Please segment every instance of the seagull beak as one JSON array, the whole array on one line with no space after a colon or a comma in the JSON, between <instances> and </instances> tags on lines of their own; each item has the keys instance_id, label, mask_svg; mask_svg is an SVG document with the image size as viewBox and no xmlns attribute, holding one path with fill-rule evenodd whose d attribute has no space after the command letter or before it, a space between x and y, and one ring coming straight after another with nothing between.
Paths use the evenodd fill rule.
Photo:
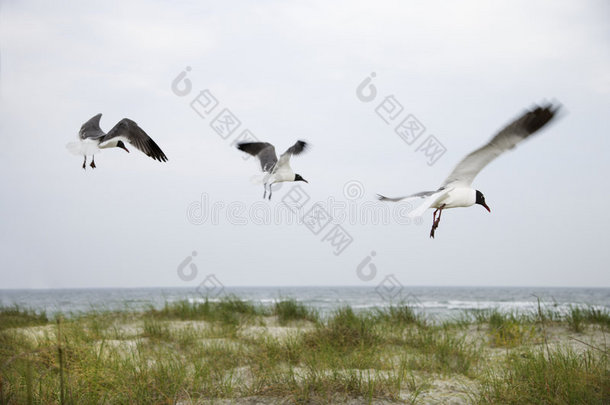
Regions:
<instances>
[{"instance_id":1,"label":"seagull beak","mask_svg":"<svg viewBox=\"0 0 610 405\"><path fill-rule=\"evenodd\" d=\"M130 151L124 146L122 146L120 147L128 153L130 153Z\"/></svg>"},{"instance_id":2,"label":"seagull beak","mask_svg":"<svg viewBox=\"0 0 610 405\"><path fill-rule=\"evenodd\" d=\"M482 204L481 205L489 212L491 212L490 208L484 203Z\"/></svg>"}]
</instances>

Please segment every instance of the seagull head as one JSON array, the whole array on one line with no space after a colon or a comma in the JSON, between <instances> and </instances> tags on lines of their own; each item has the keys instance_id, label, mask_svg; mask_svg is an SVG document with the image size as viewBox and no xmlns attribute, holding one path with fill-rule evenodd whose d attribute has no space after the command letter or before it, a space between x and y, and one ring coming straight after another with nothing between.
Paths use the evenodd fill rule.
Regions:
<instances>
[{"instance_id":1,"label":"seagull head","mask_svg":"<svg viewBox=\"0 0 610 405\"><path fill-rule=\"evenodd\" d=\"M476 199L475 203L483 206L489 212L491 212L490 208L486 204L484 195L478 190L476 190Z\"/></svg>"},{"instance_id":2,"label":"seagull head","mask_svg":"<svg viewBox=\"0 0 610 405\"><path fill-rule=\"evenodd\" d=\"M129 153L129 151L126 147L124 143L123 143L120 139L117 143L116 147L118 147L124 150Z\"/></svg>"},{"instance_id":3,"label":"seagull head","mask_svg":"<svg viewBox=\"0 0 610 405\"><path fill-rule=\"evenodd\" d=\"M294 181L302 181L308 183L308 181L304 179L301 175L297 174L295 174L295 178Z\"/></svg>"}]
</instances>

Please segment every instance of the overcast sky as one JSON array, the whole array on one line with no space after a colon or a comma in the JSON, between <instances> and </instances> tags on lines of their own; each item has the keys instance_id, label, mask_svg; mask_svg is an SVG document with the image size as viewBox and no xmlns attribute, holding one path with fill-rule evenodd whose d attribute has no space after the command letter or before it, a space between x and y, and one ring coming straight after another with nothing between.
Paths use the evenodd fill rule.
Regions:
<instances>
[{"instance_id":1,"label":"overcast sky","mask_svg":"<svg viewBox=\"0 0 610 405\"><path fill-rule=\"evenodd\" d=\"M212 273L226 286L342 285L375 286L390 274L403 285L610 286L608 189L604 174L610 171L610 3L603 1L408 2L402 1L325 1L179 2L164 1L94 2L3 1L0 6L0 222L0 288L195 286ZM491 214L479 206L445 211L435 240L428 237L433 212L426 212L422 223L405 224L407 206L376 202L374 194L399 195L437 188L456 163L525 109L547 100L563 104L563 116L535 137L493 162L475 179L474 186L485 194ZM160 146L170 160L162 164L135 150L109 149L96 156L97 169L81 170L82 158L70 154L64 146L76 139L81 124L97 113L103 113L100 126L107 131L124 116L135 120ZM262 200L263 187L250 181L260 168L231 145L246 129L258 139L274 143L280 153L300 138L312 143L311 151L292 160L292 168L310 182L276 189L271 202ZM241 123L225 140L210 125L227 108ZM410 145L394 131L410 115L426 128ZM320 201L331 218L311 228L296 221ZM294 192L308 195L301 211L291 217L282 201L294 201ZM375 224L359 216L372 210L390 212L390 218ZM387 100L403 106L384 122L382 103ZM436 141L445 153L427 157L425 143ZM347 233L349 244L332 244L338 231ZM356 88L374 72L372 81Z\"/></svg>"}]
</instances>

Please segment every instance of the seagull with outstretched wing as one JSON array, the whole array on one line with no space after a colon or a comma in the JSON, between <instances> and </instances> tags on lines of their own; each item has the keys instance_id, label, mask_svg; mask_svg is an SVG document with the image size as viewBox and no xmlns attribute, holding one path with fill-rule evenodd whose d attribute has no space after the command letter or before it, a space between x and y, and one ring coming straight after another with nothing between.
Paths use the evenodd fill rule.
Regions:
<instances>
[{"instance_id":1,"label":"seagull with outstretched wing","mask_svg":"<svg viewBox=\"0 0 610 405\"><path fill-rule=\"evenodd\" d=\"M420 216L429 208L435 208L432 228L429 237L434 238L435 232L440 222L441 214L444 209L460 207L467 207L477 204L481 205L490 212L490 208L486 204L484 195L478 190L471 187L472 182L479 172L488 164L503 153L513 148L518 144L538 131L551 121L556 115L560 107L549 104L542 106L538 106L524 113L496 134L487 144L472 152L462 159L438 189L434 191L426 191L402 197L392 198L378 195L379 200L386 201L417 200L423 199L422 203L415 209L409 213L410 218Z\"/></svg>"},{"instance_id":2,"label":"seagull with outstretched wing","mask_svg":"<svg viewBox=\"0 0 610 405\"><path fill-rule=\"evenodd\" d=\"M278 182L297 181L309 182L299 175L295 173L290 166L290 159L292 155L298 155L307 150L308 145L305 141L299 140L282 154L278 161L274 146L266 142L242 142L237 145L238 149L258 158L260 162L261 168L265 174L263 179L264 191L263 199L266 199L267 187L269 188L269 200L271 199L272 193L271 185Z\"/></svg>"},{"instance_id":3,"label":"seagull with outstretched wing","mask_svg":"<svg viewBox=\"0 0 610 405\"><path fill-rule=\"evenodd\" d=\"M88 154L92 156L90 167L95 169L94 155L102 149L117 147L129 152L125 145L127 142L150 157L163 163L168 160L166 156L156 143L133 121L127 118L122 119L107 133L102 131L99 124L102 115L101 113L94 116L81 126L79 133L79 141L70 143L66 147L74 154L85 156L82 168L86 170L86 163Z\"/></svg>"}]
</instances>

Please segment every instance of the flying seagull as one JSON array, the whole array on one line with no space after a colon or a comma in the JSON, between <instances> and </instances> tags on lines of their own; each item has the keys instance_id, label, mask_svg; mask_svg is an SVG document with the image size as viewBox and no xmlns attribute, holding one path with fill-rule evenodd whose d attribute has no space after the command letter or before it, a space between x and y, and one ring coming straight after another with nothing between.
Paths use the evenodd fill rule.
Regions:
<instances>
[{"instance_id":1,"label":"flying seagull","mask_svg":"<svg viewBox=\"0 0 610 405\"><path fill-rule=\"evenodd\" d=\"M117 147L129 152L125 145L126 141L150 157L163 163L168 160L166 156L156 143L133 121L127 118L122 119L107 133L103 132L99 126L99 122L102 115L101 113L94 116L81 126L79 133L79 142L71 142L66 146L73 154L85 156L82 168L86 170L86 163L88 154L92 156L90 167L95 169L94 155L102 149Z\"/></svg>"},{"instance_id":2,"label":"flying seagull","mask_svg":"<svg viewBox=\"0 0 610 405\"><path fill-rule=\"evenodd\" d=\"M435 231L440 222L441 214L444 209L460 207L467 207L477 204L482 205L487 211L491 212L485 201L484 194L470 186L476 176L486 165L506 151L513 148L522 141L535 133L553 119L560 107L549 104L542 106L538 106L524 113L497 133L488 143L472 152L462 159L438 189L434 191L425 191L403 197L389 198L378 194L378 198L383 201L394 201L424 199L421 205L409 213L410 218L420 216L429 208L436 208L433 215L433 222L430 237L434 239Z\"/></svg>"},{"instance_id":3,"label":"flying seagull","mask_svg":"<svg viewBox=\"0 0 610 405\"><path fill-rule=\"evenodd\" d=\"M299 155L307 149L308 145L305 141L299 140L282 154L278 160L274 146L266 142L244 142L237 145L238 149L258 158L262 169L265 174L263 178L264 192L263 199L266 198L267 188L269 186L269 200L271 199L272 193L271 185L278 182L295 181L302 181L308 183L301 175L295 173L290 166L290 159L292 155Z\"/></svg>"}]
</instances>

